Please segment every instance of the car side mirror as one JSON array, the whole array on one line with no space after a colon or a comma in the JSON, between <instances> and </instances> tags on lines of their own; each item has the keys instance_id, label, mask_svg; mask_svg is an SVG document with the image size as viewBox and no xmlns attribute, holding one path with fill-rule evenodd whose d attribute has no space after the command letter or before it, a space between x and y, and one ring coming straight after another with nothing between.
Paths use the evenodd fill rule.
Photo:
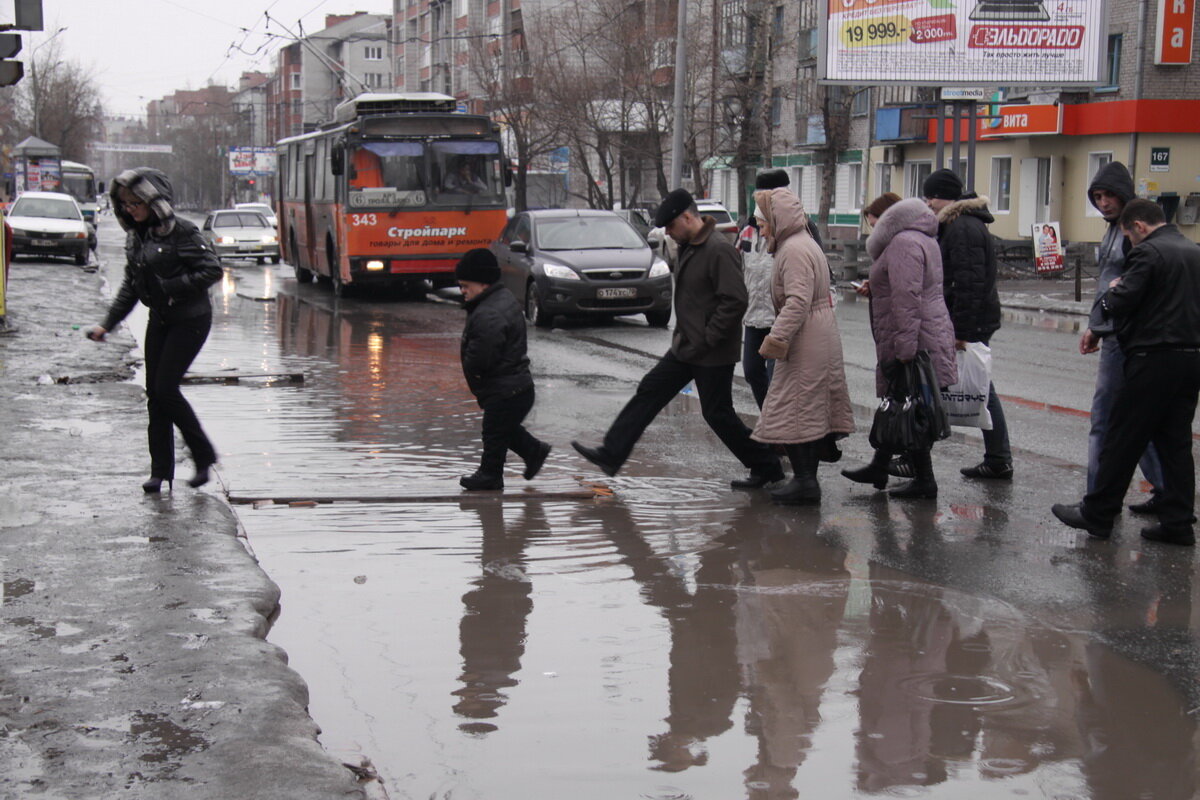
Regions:
<instances>
[{"instance_id":1,"label":"car side mirror","mask_svg":"<svg viewBox=\"0 0 1200 800\"><path fill-rule=\"evenodd\" d=\"M529 249L528 244L520 240L514 240L510 245L510 250L515 253L527 254Z\"/></svg>"}]
</instances>

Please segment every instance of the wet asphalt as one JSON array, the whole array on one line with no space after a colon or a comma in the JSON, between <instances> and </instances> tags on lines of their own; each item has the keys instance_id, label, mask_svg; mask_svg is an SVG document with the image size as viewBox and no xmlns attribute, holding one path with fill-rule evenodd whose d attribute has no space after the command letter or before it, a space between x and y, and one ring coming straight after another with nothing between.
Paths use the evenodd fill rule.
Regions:
<instances>
[{"instance_id":1,"label":"wet asphalt","mask_svg":"<svg viewBox=\"0 0 1200 800\"><path fill-rule=\"evenodd\" d=\"M124 497L147 521L194 548L200 508L245 538L268 580L230 534L224 605L256 593L258 614L221 645L248 649L269 666L262 683L294 692L262 730L300 726L301 763L338 787L340 762L372 761L390 797L580 797L729 798L908 796L1193 797L1197 786L1195 552L1140 543L1137 518L1124 517L1112 542L1096 542L1059 526L1048 514L1048 504L1077 499L1093 367L1070 351L1081 319L1068 282L1006 284L1006 328L997 339L997 388L1005 397L1019 467L1013 483L971 483L956 476L982 452L976 432L959 433L934 451L941 496L934 502L901 503L839 478L837 468L866 460L873 362L863 305L847 301L838 309L861 432L845 442L843 462L820 471L825 498L821 508L782 508L726 485L741 470L705 428L694 399L684 394L651 426L620 477L605 480L569 450L570 438L596 441L670 335L636 323L564 323L529 340L540 397L529 426L556 447L542 475L527 486L512 469L504 495L462 495L455 479L475 466L478 416L456 364L462 313L450 297L335 300L326 286L296 286L285 268L232 264L214 295L218 315L210 342L192 370L202 378L187 390L222 454L218 484L199 494L182 488L154 505L139 497L143 415L136 386L111 381L124 367L100 360L104 391L125 391L122 418L109 420L111 401L63 415L81 424L30 424L28 451L51 452L54 437L81 448L89 469L106 469L99 500L32 518L38 496L11 500L18 532L52 516L86 526L85 511ZM157 786L188 787L198 759L233 729L202 726L223 708L170 708L181 734L165 736ZM35 383L62 350L87 360L97 349L57 319L47 325L41 356L0 384L30 394L26 414L49 413L42 391L77 386ZM64 591L5 556L4 618L55 619ZM104 735L124 742L155 741L141 726L140 689L125 686L130 698ZM188 608L209 649L219 600L210 597L148 616ZM22 634L29 671L65 634ZM328 756L314 756L297 673L309 685L309 708ZM87 594L85 608L117 585L145 598L150 571ZM296 674L286 670L263 641L267 617ZM19 762L30 787L49 758L35 752ZM40 489L55 462L48 459L27 483ZM738 385L738 409L753 412L747 389ZM81 724L64 708L58 726L74 730ZM33 742L32 711L20 741ZM40 597L42 616L24 611ZM10 691L0 680L0 713ZM231 698L251 689L232 682Z\"/></svg>"}]
</instances>

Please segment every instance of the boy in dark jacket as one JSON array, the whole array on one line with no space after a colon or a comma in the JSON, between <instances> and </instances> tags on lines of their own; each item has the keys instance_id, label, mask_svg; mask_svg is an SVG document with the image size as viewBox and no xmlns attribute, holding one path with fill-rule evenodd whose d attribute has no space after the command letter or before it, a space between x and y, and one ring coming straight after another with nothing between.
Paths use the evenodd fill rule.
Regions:
<instances>
[{"instance_id":1,"label":"boy in dark jacket","mask_svg":"<svg viewBox=\"0 0 1200 800\"><path fill-rule=\"evenodd\" d=\"M521 425L534 404L535 393L527 356L526 323L517 300L500 281L501 273L496 257L488 249L475 249L466 253L455 267L455 275L464 298L468 315L461 342L461 361L467 383L483 411L482 433L483 451L480 467L474 474L460 477L460 485L467 490L503 490L503 470L508 449L525 461L524 479L530 480L540 471L552 447L534 437Z\"/></svg>"}]
</instances>

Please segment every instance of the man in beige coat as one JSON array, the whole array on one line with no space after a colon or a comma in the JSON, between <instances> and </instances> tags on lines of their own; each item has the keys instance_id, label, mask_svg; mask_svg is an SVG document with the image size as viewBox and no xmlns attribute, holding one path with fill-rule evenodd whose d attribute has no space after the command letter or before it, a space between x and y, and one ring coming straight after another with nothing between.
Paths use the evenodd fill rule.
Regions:
<instances>
[{"instance_id":1,"label":"man in beige coat","mask_svg":"<svg viewBox=\"0 0 1200 800\"><path fill-rule=\"evenodd\" d=\"M829 273L824 254L807 230L807 216L798 197L784 189L755 192L756 212L767 223L764 231L775 259L771 295L778 315L759 352L765 357L776 359L775 372L752 438L762 443L783 445L793 466L794 479L770 494L774 501L786 504L818 504L822 496L816 474L821 452L827 441L843 438L855 428L844 369L842 346L831 299Z\"/></svg>"}]
</instances>

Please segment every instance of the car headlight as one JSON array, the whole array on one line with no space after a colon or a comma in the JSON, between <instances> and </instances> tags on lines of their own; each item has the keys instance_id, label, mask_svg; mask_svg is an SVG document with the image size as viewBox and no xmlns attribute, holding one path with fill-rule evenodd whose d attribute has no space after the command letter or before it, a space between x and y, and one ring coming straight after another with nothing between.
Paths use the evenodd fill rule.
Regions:
<instances>
[{"instance_id":1,"label":"car headlight","mask_svg":"<svg viewBox=\"0 0 1200 800\"><path fill-rule=\"evenodd\" d=\"M661 259L655 257L647 277L654 278L662 277L670 274L670 269L668 264Z\"/></svg>"},{"instance_id":2,"label":"car headlight","mask_svg":"<svg viewBox=\"0 0 1200 800\"><path fill-rule=\"evenodd\" d=\"M229 236L218 236L215 241L219 244L235 244L236 241L235 237Z\"/></svg>"},{"instance_id":3,"label":"car headlight","mask_svg":"<svg viewBox=\"0 0 1200 800\"><path fill-rule=\"evenodd\" d=\"M78 239L87 239L87 232L75 232L68 234L67 238Z\"/></svg>"},{"instance_id":4,"label":"car headlight","mask_svg":"<svg viewBox=\"0 0 1200 800\"><path fill-rule=\"evenodd\" d=\"M261 242L264 244L277 244L277 237L273 235L266 234L261 237Z\"/></svg>"},{"instance_id":5,"label":"car headlight","mask_svg":"<svg viewBox=\"0 0 1200 800\"><path fill-rule=\"evenodd\" d=\"M27 231L23 229L17 229L13 228L11 232L13 236L28 237L32 236L31 232Z\"/></svg>"},{"instance_id":6,"label":"car headlight","mask_svg":"<svg viewBox=\"0 0 1200 800\"><path fill-rule=\"evenodd\" d=\"M572 269L563 265L553 264L543 264L543 271L546 277L569 280L580 280L579 274Z\"/></svg>"}]
</instances>

